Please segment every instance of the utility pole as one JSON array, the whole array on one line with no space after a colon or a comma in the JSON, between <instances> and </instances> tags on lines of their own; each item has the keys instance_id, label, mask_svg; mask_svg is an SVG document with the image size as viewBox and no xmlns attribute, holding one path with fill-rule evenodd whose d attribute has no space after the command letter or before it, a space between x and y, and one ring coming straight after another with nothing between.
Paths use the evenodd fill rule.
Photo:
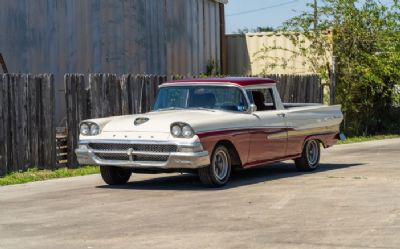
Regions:
<instances>
[{"instance_id":1,"label":"utility pole","mask_svg":"<svg viewBox=\"0 0 400 249\"><path fill-rule=\"evenodd\" d=\"M314 30L316 30L318 26L318 5L317 0L314 0Z\"/></svg>"},{"instance_id":2,"label":"utility pole","mask_svg":"<svg viewBox=\"0 0 400 249\"><path fill-rule=\"evenodd\" d=\"M334 105L336 102L336 90L337 72L337 58L336 56L332 56L332 70L330 80L330 105Z\"/></svg>"}]
</instances>

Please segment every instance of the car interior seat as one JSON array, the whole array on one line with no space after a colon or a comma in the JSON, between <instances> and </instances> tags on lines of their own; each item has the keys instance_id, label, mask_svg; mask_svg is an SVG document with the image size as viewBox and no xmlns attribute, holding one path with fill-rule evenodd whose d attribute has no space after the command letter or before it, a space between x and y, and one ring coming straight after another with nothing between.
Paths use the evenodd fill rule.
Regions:
<instances>
[{"instance_id":1,"label":"car interior seat","mask_svg":"<svg viewBox=\"0 0 400 249\"><path fill-rule=\"evenodd\" d=\"M264 94L262 92L256 91L252 91L253 100L255 105L256 105L257 109L257 111L260 111L267 110L267 107L265 105L265 101Z\"/></svg>"}]
</instances>

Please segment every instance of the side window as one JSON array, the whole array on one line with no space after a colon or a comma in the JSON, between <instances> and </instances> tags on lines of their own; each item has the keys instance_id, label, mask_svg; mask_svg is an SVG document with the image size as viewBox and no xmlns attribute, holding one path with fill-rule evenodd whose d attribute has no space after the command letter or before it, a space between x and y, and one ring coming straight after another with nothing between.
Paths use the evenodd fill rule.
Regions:
<instances>
[{"instance_id":1,"label":"side window","mask_svg":"<svg viewBox=\"0 0 400 249\"><path fill-rule=\"evenodd\" d=\"M276 105L273 93L273 90L270 88L265 88L261 89L256 89L248 91L248 93L249 97L252 101L257 107L257 111L261 111L276 110Z\"/></svg>"},{"instance_id":2,"label":"side window","mask_svg":"<svg viewBox=\"0 0 400 249\"><path fill-rule=\"evenodd\" d=\"M274 97L273 90L271 89L265 89L267 90L265 94L265 104L269 110L276 110L276 105Z\"/></svg>"}]
</instances>

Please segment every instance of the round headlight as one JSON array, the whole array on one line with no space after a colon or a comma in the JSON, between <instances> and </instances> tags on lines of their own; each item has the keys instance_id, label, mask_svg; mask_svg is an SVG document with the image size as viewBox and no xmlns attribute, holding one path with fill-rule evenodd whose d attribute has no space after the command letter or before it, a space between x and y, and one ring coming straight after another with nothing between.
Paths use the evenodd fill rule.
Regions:
<instances>
[{"instance_id":1,"label":"round headlight","mask_svg":"<svg viewBox=\"0 0 400 249\"><path fill-rule=\"evenodd\" d=\"M96 124L91 124L90 127L90 135L98 135L100 130L98 125Z\"/></svg>"},{"instance_id":2,"label":"round headlight","mask_svg":"<svg viewBox=\"0 0 400 249\"><path fill-rule=\"evenodd\" d=\"M182 132L182 130L180 126L178 125L174 125L173 127L172 125L171 131L172 135L176 137L177 137L181 136Z\"/></svg>"},{"instance_id":3,"label":"round headlight","mask_svg":"<svg viewBox=\"0 0 400 249\"><path fill-rule=\"evenodd\" d=\"M182 135L187 138L189 138L193 137L194 133L192 128L190 126L186 125L182 127Z\"/></svg>"},{"instance_id":4,"label":"round headlight","mask_svg":"<svg viewBox=\"0 0 400 249\"><path fill-rule=\"evenodd\" d=\"M90 131L88 124L84 123L82 123L80 127L80 133L83 135L88 135Z\"/></svg>"}]
</instances>

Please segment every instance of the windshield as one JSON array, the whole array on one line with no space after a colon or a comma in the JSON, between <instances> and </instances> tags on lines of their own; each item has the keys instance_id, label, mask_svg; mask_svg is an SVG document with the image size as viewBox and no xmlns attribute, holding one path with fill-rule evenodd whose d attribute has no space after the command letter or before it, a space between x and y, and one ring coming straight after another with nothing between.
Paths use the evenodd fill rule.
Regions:
<instances>
[{"instance_id":1,"label":"windshield","mask_svg":"<svg viewBox=\"0 0 400 249\"><path fill-rule=\"evenodd\" d=\"M242 91L238 87L216 86L169 86L160 88L157 98L153 107L153 111L157 111L173 109L215 109L233 111L238 111L242 112L247 110L248 105Z\"/></svg>"}]
</instances>

